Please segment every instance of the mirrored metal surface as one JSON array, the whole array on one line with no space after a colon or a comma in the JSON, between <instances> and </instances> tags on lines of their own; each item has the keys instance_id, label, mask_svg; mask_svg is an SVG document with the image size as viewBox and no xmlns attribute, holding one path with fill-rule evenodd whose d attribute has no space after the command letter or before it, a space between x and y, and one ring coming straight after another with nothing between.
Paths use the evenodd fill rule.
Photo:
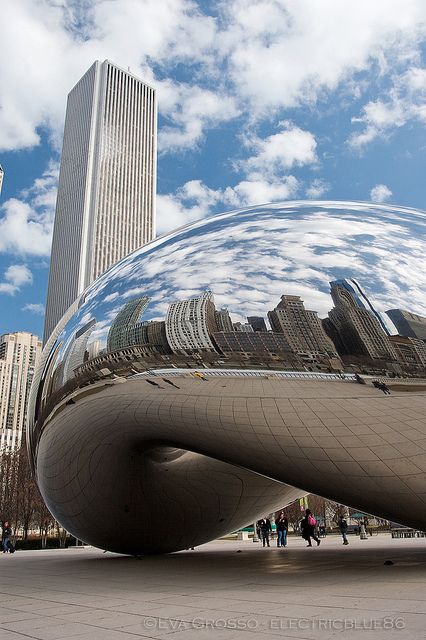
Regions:
<instances>
[{"instance_id":1,"label":"mirrored metal surface","mask_svg":"<svg viewBox=\"0 0 426 640\"><path fill-rule=\"evenodd\" d=\"M181 392L181 380L190 380L187 394L198 394L199 384L213 380L239 380L239 394L257 379L278 379L281 385L306 384L309 392L344 384L357 398L361 392L384 401L385 391L371 385L370 375L381 385L384 378L411 380L417 391L416 402L423 402L421 379L426 375L426 267L425 212L381 205L334 202L289 202L231 212L193 224L153 242L119 262L95 282L80 299L77 310L50 342L37 390L32 392L32 419L29 429L31 452L42 489L52 510L57 509L44 480L40 455L42 438L60 450L59 424L81 398L98 396L119 383L123 385L119 403L124 401L127 386L142 399L157 391ZM333 491L304 480L299 473L282 473L238 459L211 446L201 452L225 463L237 464L277 480L330 496ZM266 435L293 436L285 419L277 416ZM157 444L182 448L186 437L159 434ZM317 445L309 428L302 420L300 427L311 448ZM130 439L146 439L146 426L140 423ZM329 428L316 414L310 427ZM185 447L201 453L200 445L188 439ZM273 384L267 395L274 403L279 395ZM353 435L360 450L367 445L354 431ZM340 468L326 455L334 475ZM206 409L196 422L209 421ZM85 430L95 429L88 414ZM322 436L337 439L332 429ZM351 453L347 462L359 463ZM358 385L363 375L369 384ZM213 397L221 399L218 386ZM333 450L343 445L336 440ZM296 441L288 446L302 446Z\"/></svg>"}]
</instances>

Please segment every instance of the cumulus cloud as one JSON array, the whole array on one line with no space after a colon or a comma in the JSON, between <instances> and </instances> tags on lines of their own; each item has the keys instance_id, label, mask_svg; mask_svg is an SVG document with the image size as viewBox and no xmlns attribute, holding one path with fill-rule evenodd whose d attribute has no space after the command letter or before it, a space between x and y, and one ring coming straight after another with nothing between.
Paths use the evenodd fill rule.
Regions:
<instances>
[{"instance_id":1,"label":"cumulus cloud","mask_svg":"<svg viewBox=\"0 0 426 640\"><path fill-rule=\"evenodd\" d=\"M174 193L165 194L157 196L157 231L161 234L178 227L206 216L210 213L215 205L222 200L223 195L221 190L215 190L211 189L199 180L193 180L186 183Z\"/></svg>"},{"instance_id":2,"label":"cumulus cloud","mask_svg":"<svg viewBox=\"0 0 426 640\"><path fill-rule=\"evenodd\" d=\"M217 126L243 110L249 118L269 117L279 109L313 104L347 81L355 94L354 77L377 66L382 74L389 73L386 57L389 53L403 65L417 57L421 35L425 33L426 6L423 0L377 0L373 3L361 0L355 5L337 0L297 2L293 0L233 0L217 3L209 16L208 6L194 0L120 0L120 4L106 0L87 2L39 0L23 0L8 4L8 19L0 25L0 76L2 80L2 108L0 112L0 149L9 150L30 147L39 143L41 130L47 131L53 143L59 148L67 93L95 59L111 59L124 68L128 67L159 89L159 108L167 120L159 141L163 150L198 144L206 128ZM407 87L417 91L423 80L418 70L407 75ZM23 51L38 52L33 56L22 55ZM177 68L180 81L172 79Z\"/></svg>"},{"instance_id":3,"label":"cumulus cloud","mask_svg":"<svg viewBox=\"0 0 426 640\"><path fill-rule=\"evenodd\" d=\"M390 4L385 0L377 0L373 3L363 0L355 4L330 0L320 3L315 0L308 0L302 3L291 0L232 0L222 4L224 28L220 44L229 61L229 71L239 95L249 101L252 109L261 114L274 109L294 107L303 104L314 104L324 93L335 90L343 81L376 65L386 71L385 62L386 52L391 51L393 56L408 59L418 52L418 35L425 32L426 7L421 0L396 0Z\"/></svg>"},{"instance_id":4,"label":"cumulus cloud","mask_svg":"<svg viewBox=\"0 0 426 640\"><path fill-rule=\"evenodd\" d=\"M379 203L383 203L388 201L392 196L392 192L386 185L382 184L377 184L371 189L370 193L370 197L371 201Z\"/></svg>"},{"instance_id":5,"label":"cumulus cloud","mask_svg":"<svg viewBox=\"0 0 426 640\"><path fill-rule=\"evenodd\" d=\"M51 163L41 177L35 180L32 186L21 194L21 198L12 198L6 201L0 208L0 252L22 255L43 256L48 256L50 252L58 174L58 167L56 163Z\"/></svg>"},{"instance_id":6,"label":"cumulus cloud","mask_svg":"<svg viewBox=\"0 0 426 640\"><path fill-rule=\"evenodd\" d=\"M39 303L27 303L22 307L22 311L27 311L33 314L43 316L45 312L45 308L43 304Z\"/></svg>"},{"instance_id":7,"label":"cumulus cloud","mask_svg":"<svg viewBox=\"0 0 426 640\"><path fill-rule=\"evenodd\" d=\"M24 264L18 265L11 265L5 270L3 278L4 278L3 282L0 282L0 293L3 293L11 295L15 295L21 288L21 287L32 283L33 279L30 269Z\"/></svg>"},{"instance_id":8,"label":"cumulus cloud","mask_svg":"<svg viewBox=\"0 0 426 640\"><path fill-rule=\"evenodd\" d=\"M246 145L254 150L254 154L244 160L235 163L236 167L241 168L249 178L256 179L263 177L279 176L282 172L296 166L301 166L317 162L316 149L317 144L313 134L302 129L290 122L286 121L280 124L282 131L262 139L256 136L247 137Z\"/></svg>"},{"instance_id":9,"label":"cumulus cloud","mask_svg":"<svg viewBox=\"0 0 426 640\"><path fill-rule=\"evenodd\" d=\"M169 152L175 149L192 148L200 142L206 129L212 128L237 116L239 112L235 99L225 95L195 86L187 85L172 86L168 83L172 99L165 102L161 102L164 91L160 85L158 95L161 110L167 121L172 123L164 126L159 130L158 147L160 153Z\"/></svg>"},{"instance_id":10,"label":"cumulus cloud","mask_svg":"<svg viewBox=\"0 0 426 640\"><path fill-rule=\"evenodd\" d=\"M164 70L168 66L169 70L184 61L191 67L203 65L208 52L210 61L216 30L214 17L203 14L193 0L142 0L120 0L119 12L116 3L109 0L79 3L69 0L54 2L47 0L25 0L9 5L7 25L4 20L0 28L0 75L2 79L2 108L0 112L0 149L11 150L34 146L40 143L39 132L41 128L48 132L53 144L59 149L67 93L96 59L111 59L124 68L128 67L147 81L158 86L162 97L160 108L176 128L176 140L168 130L171 145L196 143L203 128L233 116L236 112L232 99L203 90L200 86L170 80ZM185 112L184 104L190 104L191 123ZM36 56L23 56L22 51L38 51ZM12 66L6 61L11 59L15 62Z\"/></svg>"},{"instance_id":11,"label":"cumulus cloud","mask_svg":"<svg viewBox=\"0 0 426 640\"><path fill-rule=\"evenodd\" d=\"M223 194L223 203L229 206L246 206L290 199L296 197L299 189L299 182L295 176L288 175L278 179L274 179L270 181L265 179L253 180L243 180L233 187L226 188Z\"/></svg>"},{"instance_id":12,"label":"cumulus cloud","mask_svg":"<svg viewBox=\"0 0 426 640\"><path fill-rule=\"evenodd\" d=\"M418 121L426 123L426 69L415 66L411 67L400 75L393 76L391 89L386 91L386 97L370 101L363 106L361 115L352 119L353 123L362 125L362 129L352 134L348 140L349 146L358 151L362 150L370 143L378 138L383 138L387 136L395 129L401 128L410 121Z\"/></svg>"},{"instance_id":13,"label":"cumulus cloud","mask_svg":"<svg viewBox=\"0 0 426 640\"><path fill-rule=\"evenodd\" d=\"M296 197L300 184L296 177L287 174L280 179L249 179L240 181L236 185L216 190L210 188L198 179L186 183L174 193L165 194L157 196L157 230L161 234L212 214L220 204L224 208L234 208L242 206L247 206L290 199Z\"/></svg>"}]
</instances>

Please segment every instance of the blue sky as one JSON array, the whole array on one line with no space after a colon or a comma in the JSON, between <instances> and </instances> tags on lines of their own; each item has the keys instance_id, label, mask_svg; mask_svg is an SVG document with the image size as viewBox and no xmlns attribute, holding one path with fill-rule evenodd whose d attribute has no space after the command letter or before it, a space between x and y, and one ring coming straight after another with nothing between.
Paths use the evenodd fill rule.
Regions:
<instances>
[{"instance_id":1,"label":"blue sky","mask_svg":"<svg viewBox=\"0 0 426 640\"><path fill-rule=\"evenodd\" d=\"M423 0L360 0L356 3L343 0L231 0L220 2L190 2L186 0L21 0L7 5L7 18L0 26L0 161L6 173L0 203L0 333L25 329L41 336L48 272L50 240L67 93L95 59L109 59L155 86L159 103L158 230L162 232L218 212L266 202L310 198L372 201L426 209L425 181L426 119L426 70L425 65L426 5Z\"/></svg>"}]
</instances>

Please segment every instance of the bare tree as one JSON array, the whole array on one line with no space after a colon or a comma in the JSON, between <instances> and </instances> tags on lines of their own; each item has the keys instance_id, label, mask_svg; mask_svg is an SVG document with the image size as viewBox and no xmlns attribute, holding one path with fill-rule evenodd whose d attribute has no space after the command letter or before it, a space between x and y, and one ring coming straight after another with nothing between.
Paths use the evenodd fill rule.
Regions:
<instances>
[{"instance_id":1,"label":"bare tree","mask_svg":"<svg viewBox=\"0 0 426 640\"><path fill-rule=\"evenodd\" d=\"M28 539L28 533L34 521L34 517L40 502L41 498L36 482L32 475L29 463L27 450L24 445L20 450L18 456L17 486L16 489L16 525L22 529L24 541Z\"/></svg>"},{"instance_id":2,"label":"bare tree","mask_svg":"<svg viewBox=\"0 0 426 640\"><path fill-rule=\"evenodd\" d=\"M19 464L17 452L10 452L0 451L0 518L2 522L9 521L14 529L16 528L16 514L17 510L16 499L16 495L18 476L18 466Z\"/></svg>"},{"instance_id":3,"label":"bare tree","mask_svg":"<svg viewBox=\"0 0 426 640\"><path fill-rule=\"evenodd\" d=\"M299 527L300 520L302 519L303 515L300 504L298 499L289 505L281 509L276 512L275 517L277 517L280 511L284 511L285 514L288 520L289 524L293 529L293 531L297 531Z\"/></svg>"}]
</instances>

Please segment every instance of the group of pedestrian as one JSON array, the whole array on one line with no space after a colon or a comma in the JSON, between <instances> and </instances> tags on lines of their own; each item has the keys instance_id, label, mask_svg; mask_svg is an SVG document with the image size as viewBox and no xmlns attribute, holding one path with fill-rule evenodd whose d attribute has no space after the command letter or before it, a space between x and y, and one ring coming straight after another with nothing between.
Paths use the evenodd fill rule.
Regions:
<instances>
[{"instance_id":1,"label":"group of pedestrian","mask_svg":"<svg viewBox=\"0 0 426 640\"><path fill-rule=\"evenodd\" d=\"M310 509L306 509L305 514L300 524L302 538L307 541L307 547L312 547L312 540L316 542L317 546L320 546L321 541L316 532L317 523L315 518ZM275 519L277 535L277 547L287 547L288 520L283 510ZM266 516L259 520L256 525L258 536L262 541L264 547L270 547L270 538L272 531L272 526L269 518ZM339 515L338 526L345 546L349 544L347 537L348 525L344 515Z\"/></svg>"},{"instance_id":2,"label":"group of pedestrian","mask_svg":"<svg viewBox=\"0 0 426 640\"><path fill-rule=\"evenodd\" d=\"M300 524L303 539L307 541L307 546L312 548L312 539L316 542L318 547L320 544L320 540L315 533L316 521L310 509L306 509L305 515ZM288 523L288 519L282 510L275 520L277 535L277 547L282 548L287 547ZM259 538L262 540L263 547L270 547L270 538L272 531L272 526L269 518L266 516L258 521L256 526Z\"/></svg>"}]
</instances>

